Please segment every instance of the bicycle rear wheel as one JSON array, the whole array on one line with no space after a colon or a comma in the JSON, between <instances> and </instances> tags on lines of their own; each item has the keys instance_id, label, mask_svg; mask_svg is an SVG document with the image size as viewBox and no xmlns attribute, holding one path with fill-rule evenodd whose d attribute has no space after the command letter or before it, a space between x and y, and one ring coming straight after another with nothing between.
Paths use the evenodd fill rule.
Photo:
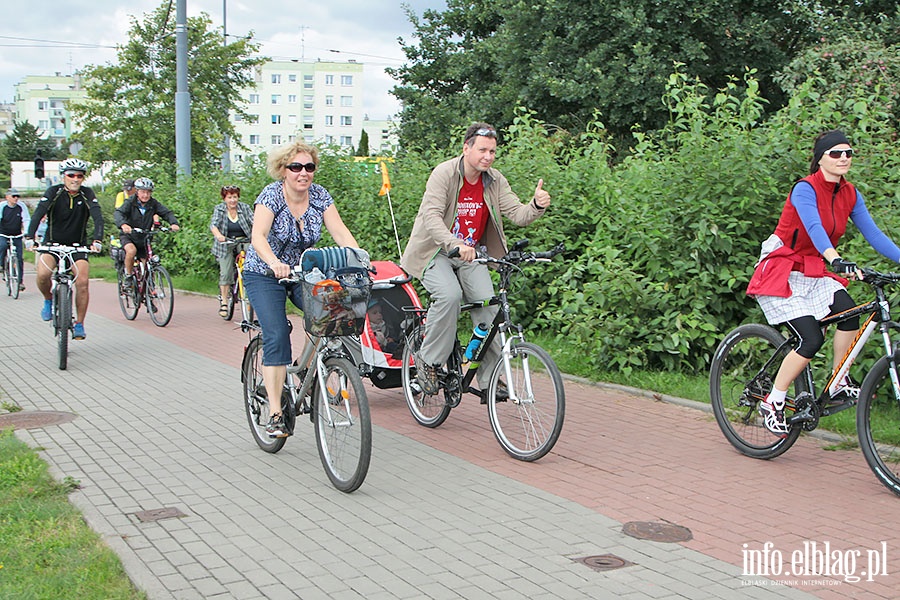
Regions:
<instances>
[{"instance_id":1,"label":"bicycle rear wheel","mask_svg":"<svg viewBox=\"0 0 900 600\"><path fill-rule=\"evenodd\" d=\"M900 402L895 393L890 375L890 361L886 356L877 361L863 381L857 412L857 431L862 451L867 463L879 481L896 494L900 496ZM900 357L895 354L894 361Z\"/></svg>"},{"instance_id":2,"label":"bicycle rear wheel","mask_svg":"<svg viewBox=\"0 0 900 600\"><path fill-rule=\"evenodd\" d=\"M262 367L262 338L260 334L251 339L244 352L241 375L245 411L252 436L259 447L263 450L270 453L276 453L281 450L286 442L287 437L273 438L266 433L266 428L270 415L269 404L263 380Z\"/></svg>"},{"instance_id":3,"label":"bicycle rear wheel","mask_svg":"<svg viewBox=\"0 0 900 600\"><path fill-rule=\"evenodd\" d=\"M139 309L139 305L137 297L137 283L135 282L130 289L126 290L125 283L125 274L123 269L118 269L117 274L119 303L122 312L126 319L131 320L135 319Z\"/></svg>"},{"instance_id":4,"label":"bicycle rear wheel","mask_svg":"<svg viewBox=\"0 0 900 600\"><path fill-rule=\"evenodd\" d=\"M792 425L786 438L780 438L767 430L758 411L758 406L771 390L777 371L790 348L784 348L775 353L786 339L774 328L760 324L745 324L730 332L715 351L710 370L710 394L712 406L718 425L729 442L742 453L755 458L768 459L781 455L795 443L801 432L802 426ZM788 420L793 413L793 399L803 392L810 393L805 371L794 383L794 395L789 395L785 412Z\"/></svg>"},{"instance_id":5,"label":"bicycle rear wheel","mask_svg":"<svg viewBox=\"0 0 900 600\"><path fill-rule=\"evenodd\" d=\"M370 464L372 436L370 414L366 392L358 369L346 358L332 357L325 360L324 366L326 374L324 399L320 387L323 383L318 379L313 387L312 394L314 405L315 428L318 452L324 468L333 485L342 492L350 493L359 488L364 481Z\"/></svg>"},{"instance_id":6,"label":"bicycle rear wheel","mask_svg":"<svg viewBox=\"0 0 900 600\"><path fill-rule=\"evenodd\" d=\"M55 297L54 302L55 322L54 324L58 338L58 368L61 370L66 370L67 366L69 334L72 323L72 317L71 292L68 283L64 282L59 282L54 291Z\"/></svg>"},{"instance_id":7,"label":"bicycle rear wheel","mask_svg":"<svg viewBox=\"0 0 900 600\"><path fill-rule=\"evenodd\" d=\"M172 280L165 268L160 265L155 265L150 268L145 299L149 313L154 324L160 327L166 326L170 321L173 313L174 295Z\"/></svg>"},{"instance_id":8,"label":"bicycle rear wheel","mask_svg":"<svg viewBox=\"0 0 900 600\"><path fill-rule=\"evenodd\" d=\"M416 367L417 357L425 332L425 324L418 324L408 335L404 347L401 372L401 377L404 394L409 410L416 421L421 425L431 428L435 428L441 425L449 416L451 408L438 392L431 396L422 391L416 379Z\"/></svg>"},{"instance_id":9,"label":"bicycle rear wheel","mask_svg":"<svg viewBox=\"0 0 900 600\"><path fill-rule=\"evenodd\" d=\"M549 354L537 345L524 342L512 346L509 360L512 379L506 382L504 363L502 358L493 370L488 388L488 407L490 422L496 438L505 451L514 458L529 462L537 460L546 455L553 447L561 434L565 413L565 394L562 375ZM510 398L498 400L497 394L502 382L506 386Z\"/></svg>"}]
</instances>

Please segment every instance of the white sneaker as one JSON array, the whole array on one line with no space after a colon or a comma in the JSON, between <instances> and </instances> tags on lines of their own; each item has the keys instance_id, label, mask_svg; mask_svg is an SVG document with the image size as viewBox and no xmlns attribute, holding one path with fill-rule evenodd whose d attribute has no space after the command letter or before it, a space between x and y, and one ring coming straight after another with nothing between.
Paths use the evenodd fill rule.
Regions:
<instances>
[{"instance_id":1,"label":"white sneaker","mask_svg":"<svg viewBox=\"0 0 900 600\"><path fill-rule=\"evenodd\" d=\"M785 402L783 399L780 403L769 402L768 396L759 404L758 409L759 413L764 419L764 427L773 434L781 438L786 438L789 431L785 418L784 411Z\"/></svg>"}]
</instances>

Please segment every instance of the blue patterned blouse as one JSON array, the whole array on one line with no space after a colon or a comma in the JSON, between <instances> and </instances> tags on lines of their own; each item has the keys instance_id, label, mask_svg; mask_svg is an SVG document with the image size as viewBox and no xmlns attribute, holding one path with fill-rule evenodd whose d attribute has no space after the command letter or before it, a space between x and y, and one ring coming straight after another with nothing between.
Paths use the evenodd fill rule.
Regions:
<instances>
[{"instance_id":1,"label":"blue patterned blouse","mask_svg":"<svg viewBox=\"0 0 900 600\"><path fill-rule=\"evenodd\" d=\"M281 181L276 181L266 186L256 199L255 204L261 204L271 210L276 215L267 238L272 250L280 261L291 266L300 264L300 257L303 251L315 245L321 237L325 210L334 203L328 191L320 184L311 184L309 191L309 207L302 216L303 225L302 233L297 226L297 222L287 206ZM248 250L244 270L265 275L268 266L251 246Z\"/></svg>"}]
</instances>

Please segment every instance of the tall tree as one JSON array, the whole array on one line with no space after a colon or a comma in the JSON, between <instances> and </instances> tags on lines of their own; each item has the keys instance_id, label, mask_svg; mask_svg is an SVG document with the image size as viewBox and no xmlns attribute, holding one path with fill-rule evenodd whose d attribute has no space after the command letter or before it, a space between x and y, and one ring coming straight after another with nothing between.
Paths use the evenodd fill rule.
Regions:
<instances>
[{"instance_id":1,"label":"tall tree","mask_svg":"<svg viewBox=\"0 0 900 600\"><path fill-rule=\"evenodd\" d=\"M355 155L363 157L369 156L369 141L368 134L365 129L362 129L358 146L357 150Z\"/></svg>"},{"instance_id":2,"label":"tall tree","mask_svg":"<svg viewBox=\"0 0 900 600\"><path fill-rule=\"evenodd\" d=\"M68 153L67 149L57 147L55 142L46 137L42 137L37 127L27 121L14 121L14 127L0 143L5 151L7 161L30 161L35 158L37 150L41 150L43 158L49 160L66 157Z\"/></svg>"},{"instance_id":3,"label":"tall tree","mask_svg":"<svg viewBox=\"0 0 900 600\"><path fill-rule=\"evenodd\" d=\"M582 0L447 0L447 11L425 11L421 19L408 10L417 40L401 44L409 62L388 72L400 83L392 92L403 104L400 133L404 147L444 146L447 129L472 120L488 120L501 127L513 122L515 106L523 105L549 124L574 132L582 131L598 109L610 132L625 137L636 124L645 129L655 129L667 122L667 109L660 101L674 63L683 63L685 71L713 89L724 87L732 76L741 77L746 68L755 68L761 92L773 109L783 104L784 94L773 78L798 52L814 44L818 35L817 25L829 11L855 22L894 8L890 1L835 0L824 7L813 0L667 0L608 0L601 2Z\"/></svg>"},{"instance_id":4,"label":"tall tree","mask_svg":"<svg viewBox=\"0 0 900 600\"><path fill-rule=\"evenodd\" d=\"M165 3L139 21L133 17L128 42L118 49L118 63L101 66L90 66L85 69L87 100L73 109L82 126L81 139L84 144L84 157L92 161L111 160L124 163L139 161L170 168L175 158L175 118L176 62L174 14L170 14L171 3ZM239 91L254 84L253 68L265 62L265 57L252 57L259 45L243 38L223 46L222 33L211 29L211 18L204 13L188 19L188 83L191 100L191 152L193 163L203 170L211 167L222 153L225 136L234 134L234 128L229 119L229 109L248 117L241 109Z\"/></svg>"}]
</instances>

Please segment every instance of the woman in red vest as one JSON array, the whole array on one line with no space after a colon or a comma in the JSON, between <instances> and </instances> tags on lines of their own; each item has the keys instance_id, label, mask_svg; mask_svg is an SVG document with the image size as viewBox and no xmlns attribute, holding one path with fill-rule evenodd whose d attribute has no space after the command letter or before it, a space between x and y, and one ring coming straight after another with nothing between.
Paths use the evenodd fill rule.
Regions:
<instances>
[{"instance_id":1,"label":"woman in red vest","mask_svg":"<svg viewBox=\"0 0 900 600\"><path fill-rule=\"evenodd\" d=\"M824 334L816 322L822 318L856 306L846 289L848 278L858 278L857 265L841 257L836 248L850 219L876 251L893 261L900 262L900 248L880 230L867 210L861 194L844 178L851 165L854 152L843 131L831 130L820 134L815 141L809 176L795 183L785 203L775 232L763 243L761 256L748 287L748 293L757 299L769 323L775 325L785 324L801 341L783 360L775 379L773 389L759 407L766 428L777 436L786 437L788 430L784 414L785 399L788 388L824 343ZM857 317L840 323L834 337L834 355L835 367L847 351L859 328ZM838 404L859 396L859 387L846 379L833 391L833 401ZM826 271L826 261L831 267L832 272Z\"/></svg>"}]
</instances>

